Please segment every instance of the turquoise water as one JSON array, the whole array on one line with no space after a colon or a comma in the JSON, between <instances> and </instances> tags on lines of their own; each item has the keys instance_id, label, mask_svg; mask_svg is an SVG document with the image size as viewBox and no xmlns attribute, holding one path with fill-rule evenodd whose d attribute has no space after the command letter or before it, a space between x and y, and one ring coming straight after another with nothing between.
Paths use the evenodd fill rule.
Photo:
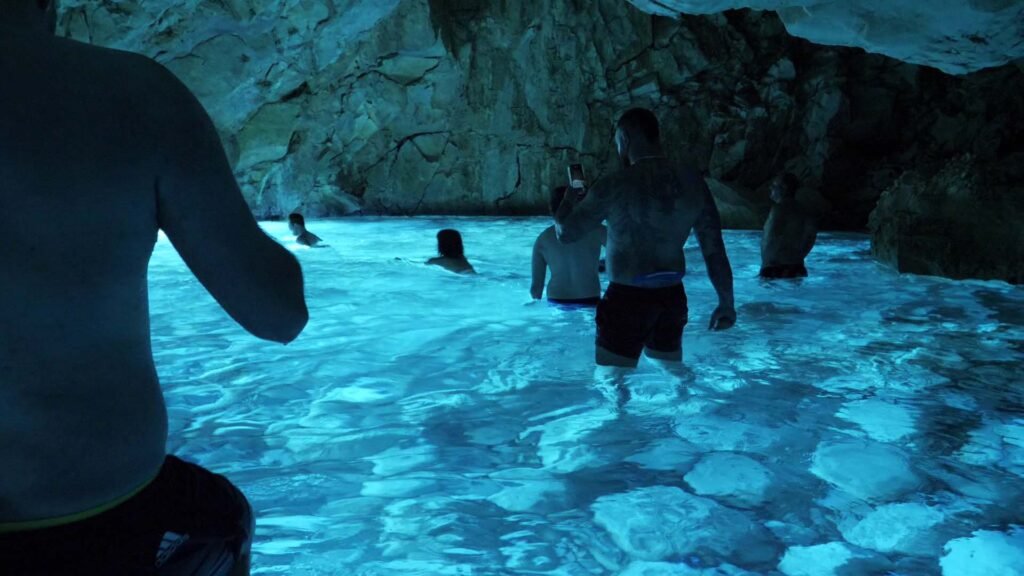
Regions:
<instances>
[{"instance_id":1,"label":"turquoise water","mask_svg":"<svg viewBox=\"0 0 1024 576\"><path fill-rule=\"evenodd\" d=\"M363 219L309 222L331 247L313 250L292 244L283 223L266 223L263 228L294 250L304 268L311 321L302 336L288 347L260 341L239 329L201 288L162 236L150 265L153 346L170 413L169 450L227 475L245 491L258 515L253 574L567 574L1016 574L1024 562L1024 402L1024 291L999 282L961 282L897 274L871 261L864 236L824 234L808 261L809 279L765 284L757 279L759 233L725 233L736 279L737 327L717 334L705 330L715 299L696 246L688 245L690 318L684 342L687 370L666 371L647 360L625 380L633 398L621 407L604 389L605 375L593 369L593 315L529 302L529 250L545 219ZM417 264L432 255L437 229L459 227L479 277L463 277Z\"/></svg>"}]
</instances>

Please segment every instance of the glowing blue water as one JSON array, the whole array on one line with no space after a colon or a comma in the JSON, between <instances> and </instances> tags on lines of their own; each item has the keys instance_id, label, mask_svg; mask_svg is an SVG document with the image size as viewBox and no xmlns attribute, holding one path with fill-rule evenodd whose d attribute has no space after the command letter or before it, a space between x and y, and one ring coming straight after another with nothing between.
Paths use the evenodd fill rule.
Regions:
<instances>
[{"instance_id":1,"label":"glowing blue water","mask_svg":"<svg viewBox=\"0 0 1024 576\"><path fill-rule=\"evenodd\" d=\"M809 260L810 279L767 284L757 281L759 234L729 231L726 239L736 278L737 328L718 334L704 329L715 300L696 247L688 247L691 322L685 337L685 357L693 375L671 375L646 362L628 380L634 398L621 410L594 385L592 313L566 312L528 301L530 248L545 219L422 219L315 221L309 227L331 245L323 249L294 248L304 267L311 320L301 339L286 347L258 341L233 324L194 280L164 238L156 248L150 271L155 355L170 409L170 450L230 476L249 496L258 514L254 574L742 574L746 573L827 574L845 564L856 573L938 574L941 563L947 574L996 574L1024 555L1024 534L1014 531L1024 505L1024 419L1020 370L1024 357L1024 293L1005 284L900 276L870 261L866 237L825 234ZM458 226L480 277L462 277L416 264L432 255L436 229ZM284 224L268 223L265 230L288 243Z\"/></svg>"}]
</instances>

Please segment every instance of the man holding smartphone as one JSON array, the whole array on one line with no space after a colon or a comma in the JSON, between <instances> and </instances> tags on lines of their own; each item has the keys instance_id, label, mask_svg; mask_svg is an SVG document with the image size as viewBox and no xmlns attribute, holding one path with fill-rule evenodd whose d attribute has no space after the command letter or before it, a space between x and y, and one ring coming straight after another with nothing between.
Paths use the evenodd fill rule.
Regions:
<instances>
[{"instance_id":1,"label":"man holding smartphone","mask_svg":"<svg viewBox=\"0 0 1024 576\"><path fill-rule=\"evenodd\" d=\"M607 258L610 284L597 308L596 363L605 366L635 367L642 353L655 360L682 362L682 335L689 311L682 281L685 271L684 244L692 229L696 232L708 273L720 301L712 315L708 328L719 331L735 325L732 272L722 237L720 217L707 184L696 169L675 166L666 158L660 143L660 130L656 116L650 110L635 108L623 113L616 125L616 148L625 168L586 188L581 170L578 177L570 169L570 183L578 193L567 193L555 216L558 240L573 243L608 220Z\"/></svg>"}]
</instances>

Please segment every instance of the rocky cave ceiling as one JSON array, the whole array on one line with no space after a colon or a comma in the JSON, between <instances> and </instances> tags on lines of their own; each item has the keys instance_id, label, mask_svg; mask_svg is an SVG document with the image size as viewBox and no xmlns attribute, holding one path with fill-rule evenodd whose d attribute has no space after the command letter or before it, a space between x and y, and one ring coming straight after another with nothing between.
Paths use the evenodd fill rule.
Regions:
<instances>
[{"instance_id":1,"label":"rocky cave ceiling","mask_svg":"<svg viewBox=\"0 0 1024 576\"><path fill-rule=\"evenodd\" d=\"M1024 57L1024 3L1020 0L629 0L637 7L653 14L674 17L681 13L694 14L710 14L732 9L746 8L775 11L790 34L824 45L856 47L914 64L931 66L952 74L961 74L1001 65Z\"/></svg>"}]
</instances>

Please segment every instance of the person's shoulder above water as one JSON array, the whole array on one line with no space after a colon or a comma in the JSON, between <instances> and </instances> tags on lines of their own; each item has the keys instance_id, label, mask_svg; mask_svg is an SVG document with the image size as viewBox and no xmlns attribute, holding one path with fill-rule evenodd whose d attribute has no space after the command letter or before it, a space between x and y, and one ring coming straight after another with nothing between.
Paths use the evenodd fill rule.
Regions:
<instances>
[{"instance_id":1,"label":"person's shoulder above water","mask_svg":"<svg viewBox=\"0 0 1024 576\"><path fill-rule=\"evenodd\" d=\"M296 241L299 244L311 247L318 247L322 241L322 239L314 234L305 230L304 232L297 236Z\"/></svg>"},{"instance_id":2,"label":"person's shoulder above water","mask_svg":"<svg viewBox=\"0 0 1024 576\"><path fill-rule=\"evenodd\" d=\"M459 274L467 274L472 275L477 273L471 264L464 258L457 258L441 256L429 258L426 262L427 265L432 265L441 267L449 271Z\"/></svg>"},{"instance_id":3,"label":"person's shoulder above water","mask_svg":"<svg viewBox=\"0 0 1024 576\"><path fill-rule=\"evenodd\" d=\"M541 231L536 240L536 245L545 245L553 242L558 243L555 225L551 225Z\"/></svg>"}]
</instances>

